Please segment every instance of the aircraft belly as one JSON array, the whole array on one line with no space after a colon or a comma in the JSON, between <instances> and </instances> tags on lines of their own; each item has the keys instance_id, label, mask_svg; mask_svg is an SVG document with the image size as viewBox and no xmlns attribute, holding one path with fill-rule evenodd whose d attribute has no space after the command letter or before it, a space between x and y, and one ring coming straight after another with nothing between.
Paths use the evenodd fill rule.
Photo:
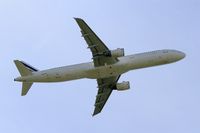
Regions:
<instances>
[{"instance_id":1,"label":"aircraft belly","mask_svg":"<svg viewBox=\"0 0 200 133\"><path fill-rule=\"evenodd\" d=\"M164 64L166 63L166 60L161 56L140 56L134 55L132 56L125 57L119 58L118 62L112 65L107 65L96 67L91 63L85 63L71 66L63 67L36 72L29 76L23 78L23 81L28 82L58 82L74 80L83 78L87 78L94 79L110 77L120 75L130 70L142 68L147 67Z\"/></svg>"},{"instance_id":2,"label":"aircraft belly","mask_svg":"<svg viewBox=\"0 0 200 133\"><path fill-rule=\"evenodd\" d=\"M136 69L150 67L160 65L169 63L168 59L164 56L161 54L152 55L147 56L144 54L143 56L139 55L140 56L134 55L129 57L130 60L128 64L129 69L133 70Z\"/></svg>"},{"instance_id":3,"label":"aircraft belly","mask_svg":"<svg viewBox=\"0 0 200 133\"><path fill-rule=\"evenodd\" d=\"M68 81L77 79L86 78L87 75L85 73L85 69L69 69L71 70L67 69L66 70L64 69L56 69L52 70L49 70L37 72L32 75L25 77L24 78L25 81L28 82L57 82Z\"/></svg>"},{"instance_id":4,"label":"aircraft belly","mask_svg":"<svg viewBox=\"0 0 200 133\"><path fill-rule=\"evenodd\" d=\"M128 71L124 64L120 63L117 63L113 65L107 65L98 67L94 67L94 68L89 70L88 72L87 70L87 78L95 79L108 77L117 76L122 74Z\"/></svg>"}]
</instances>

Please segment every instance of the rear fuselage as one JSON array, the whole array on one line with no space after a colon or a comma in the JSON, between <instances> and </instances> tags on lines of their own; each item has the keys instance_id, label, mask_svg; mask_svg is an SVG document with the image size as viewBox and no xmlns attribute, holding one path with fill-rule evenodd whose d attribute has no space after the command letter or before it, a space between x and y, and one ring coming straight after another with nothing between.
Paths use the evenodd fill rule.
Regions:
<instances>
[{"instance_id":1,"label":"rear fuselage","mask_svg":"<svg viewBox=\"0 0 200 133\"><path fill-rule=\"evenodd\" d=\"M142 68L166 64L170 63L175 62L183 58L184 58L185 54L179 51L173 50L156 50L158 51L147 52L138 54L130 55L118 58L119 61L117 63L110 65L106 64L103 66L98 67L94 67L94 66L93 62L79 64L61 67L46 70L34 72L33 71L32 75L20 77L16 78L15 81L26 82L58 82L67 81L84 78L96 79L115 76L120 75L131 70Z\"/></svg>"}]
</instances>

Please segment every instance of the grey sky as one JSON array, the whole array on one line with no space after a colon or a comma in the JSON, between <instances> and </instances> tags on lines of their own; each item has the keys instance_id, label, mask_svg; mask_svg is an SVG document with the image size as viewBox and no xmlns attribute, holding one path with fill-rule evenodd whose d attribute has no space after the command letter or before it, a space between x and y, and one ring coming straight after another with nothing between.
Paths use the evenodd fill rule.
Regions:
<instances>
[{"instance_id":1,"label":"grey sky","mask_svg":"<svg viewBox=\"0 0 200 133\"><path fill-rule=\"evenodd\" d=\"M125 0L121 1L107 0L75 0L71 1L67 0L0 0L0 47L1 66L0 111L0 132L5 133L25 133L46 132L50 133L65 132L75 132L79 133L88 132L100 133L105 132L126 133L161 133L175 133L179 132L186 133L190 132L195 133L200 133L200 87L199 76L200 62L199 58L200 44L200 0ZM126 54L130 54L147 51L167 48L180 50L186 53L187 57L182 61L172 64L133 71L123 75L120 80L130 81L131 85L131 90L124 92L114 92L108 101L102 113L94 117L91 116L97 90L95 80L86 79L69 82L50 84L34 84L27 96L21 98L21 84L13 81L19 74L13 63L13 59L20 59L25 61L39 69L45 69L53 67L73 64L84 62L91 61L91 54L81 36L79 28L72 17L82 17L107 45L111 49L121 47L125 48Z\"/></svg>"}]
</instances>

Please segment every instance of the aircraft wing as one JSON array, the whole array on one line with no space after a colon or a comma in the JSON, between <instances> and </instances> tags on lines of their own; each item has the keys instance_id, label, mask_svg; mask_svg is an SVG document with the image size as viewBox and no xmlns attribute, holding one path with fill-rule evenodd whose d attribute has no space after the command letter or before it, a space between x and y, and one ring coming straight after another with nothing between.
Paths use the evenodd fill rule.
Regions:
<instances>
[{"instance_id":1,"label":"aircraft wing","mask_svg":"<svg viewBox=\"0 0 200 133\"><path fill-rule=\"evenodd\" d=\"M85 21L79 18L75 18L75 19L79 26L81 30L82 36L83 36L85 40L88 45L88 49L89 47L91 51L93 56L94 65L95 67L100 66L102 66L106 64L113 64L117 62L118 60L119 59L109 56L110 54L110 50L108 48L100 39L92 30L86 23Z\"/></svg>"},{"instance_id":2,"label":"aircraft wing","mask_svg":"<svg viewBox=\"0 0 200 133\"><path fill-rule=\"evenodd\" d=\"M108 65L116 63L119 60L116 58L111 56L110 50L109 49L100 39L92 30L86 23L85 21L79 18L75 18L75 19L79 26L81 30L82 35L84 38L88 46L92 53L94 64L95 67L103 66L107 64ZM113 88L114 90L116 86L116 84L120 76L119 74L118 76L100 79L97 79L98 87L99 88L98 91L96 98L94 111L93 116L101 112L109 97L112 92Z\"/></svg>"},{"instance_id":3,"label":"aircraft wing","mask_svg":"<svg viewBox=\"0 0 200 133\"><path fill-rule=\"evenodd\" d=\"M97 79L98 87L99 88L98 91L96 98L95 105L94 104L95 108L94 111L93 116L101 112L109 97L112 92L113 89L115 89L117 81L119 80L120 76L119 74L119 76L106 78L101 79Z\"/></svg>"}]
</instances>

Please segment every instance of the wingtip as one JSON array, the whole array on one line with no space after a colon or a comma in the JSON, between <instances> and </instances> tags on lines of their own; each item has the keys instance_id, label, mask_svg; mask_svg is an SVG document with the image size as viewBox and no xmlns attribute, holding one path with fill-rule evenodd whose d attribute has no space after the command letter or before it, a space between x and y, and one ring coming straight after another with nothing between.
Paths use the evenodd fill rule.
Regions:
<instances>
[{"instance_id":1,"label":"wingtip","mask_svg":"<svg viewBox=\"0 0 200 133\"><path fill-rule=\"evenodd\" d=\"M18 60L13 60L14 63L20 61Z\"/></svg>"},{"instance_id":2,"label":"wingtip","mask_svg":"<svg viewBox=\"0 0 200 133\"><path fill-rule=\"evenodd\" d=\"M76 17L72 17L76 20L81 20L81 18Z\"/></svg>"},{"instance_id":3,"label":"wingtip","mask_svg":"<svg viewBox=\"0 0 200 133\"><path fill-rule=\"evenodd\" d=\"M93 117L100 113L101 112L97 112L93 111L95 112L92 114Z\"/></svg>"},{"instance_id":4,"label":"wingtip","mask_svg":"<svg viewBox=\"0 0 200 133\"><path fill-rule=\"evenodd\" d=\"M77 21L84 21L82 18L75 17L73 18Z\"/></svg>"},{"instance_id":5,"label":"wingtip","mask_svg":"<svg viewBox=\"0 0 200 133\"><path fill-rule=\"evenodd\" d=\"M21 96L26 96L26 94L22 93L21 92Z\"/></svg>"}]
</instances>

